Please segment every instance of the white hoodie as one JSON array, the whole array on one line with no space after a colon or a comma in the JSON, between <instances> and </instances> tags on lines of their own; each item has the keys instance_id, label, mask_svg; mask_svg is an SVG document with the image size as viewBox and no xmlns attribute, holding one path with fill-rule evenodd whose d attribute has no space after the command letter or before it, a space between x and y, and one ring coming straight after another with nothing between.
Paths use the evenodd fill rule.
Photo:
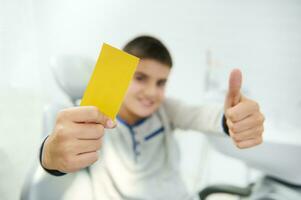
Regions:
<instances>
[{"instance_id":1,"label":"white hoodie","mask_svg":"<svg viewBox=\"0 0 301 200\"><path fill-rule=\"evenodd\" d=\"M179 200L191 199L195 196L188 193L178 171L179 163L179 152L177 144L174 138L173 131L176 129L201 131L202 132L224 135L222 127L223 108L217 106L188 106L179 101L172 99L166 99L157 112L131 126L118 118L118 126L114 129L106 130L106 132L103 146L100 152L100 159L87 169L60 177L51 178L44 172L41 179L47 182L58 183L49 185L49 189L54 192L59 191L54 188L62 181L65 186L64 193L55 197L66 200L72 199L99 200L164 200L168 199Z\"/></svg>"}]
</instances>

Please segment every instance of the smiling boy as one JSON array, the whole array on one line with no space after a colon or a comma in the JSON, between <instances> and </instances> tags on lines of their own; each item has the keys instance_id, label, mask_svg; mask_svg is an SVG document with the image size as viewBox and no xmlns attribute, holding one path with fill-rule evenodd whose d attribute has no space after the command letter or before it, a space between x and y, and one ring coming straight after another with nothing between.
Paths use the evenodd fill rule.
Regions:
<instances>
[{"instance_id":1,"label":"smiling boy","mask_svg":"<svg viewBox=\"0 0 301 200\"><path fill-rule=\"evenodd\" d=\"M91 198L98 200L109 199L190 199L194 196L187 192L178 172L179 161L178 148L173 133L174 129L191 130L224 136L230 135L236 146L240 148L252 147L261 143L262 139L264 117L260 111L257 103L245 97L240 93L241 81L241 74L239 70L233 70L230 76L229 90L225 100L224 107L208 106L190 106L174 99L165 98L165 89L172 65L172 59L167 49L158 39L147 36L141 36L132 40L124 47L124 51L136 56L141 59L128 90L117 118L117 127L94 107L71 108L60 112L57 118L57 122L52 133L45 141L41 149L41 163L44 169L54 175L63 175L64 173L77 172L84 168L89 169L80 171L89 177L87 184L91 190L87 193L87 197L92 194ZM79 192L71 189L69 192L75 200ZM75 178L71 180L73 186L83 182ZM100 148L99 161L97 153ZM78 173L72 173L73 177Z\"/></svg>"}]
</instances>

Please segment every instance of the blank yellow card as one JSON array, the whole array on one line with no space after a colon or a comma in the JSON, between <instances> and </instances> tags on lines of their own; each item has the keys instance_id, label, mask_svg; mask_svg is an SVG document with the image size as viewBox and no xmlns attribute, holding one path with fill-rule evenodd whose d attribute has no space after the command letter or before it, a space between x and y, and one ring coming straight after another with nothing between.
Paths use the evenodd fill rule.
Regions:
<instances>
[{"instance_id":1,"label":"blank yellow card","mask_svg":"<svg viewBox=\"0 0 301 200\"><path fill-rule=\"evenodd\" d=\"M86 106L91 105L95 106L104 114L114 120L119 110L128 87L131 80L138 64L139 60L138 58L122 51L107 44L103 44L102 49L90 80L85 92L82 100L80 106Z\"/></svg>"}]
</instances>

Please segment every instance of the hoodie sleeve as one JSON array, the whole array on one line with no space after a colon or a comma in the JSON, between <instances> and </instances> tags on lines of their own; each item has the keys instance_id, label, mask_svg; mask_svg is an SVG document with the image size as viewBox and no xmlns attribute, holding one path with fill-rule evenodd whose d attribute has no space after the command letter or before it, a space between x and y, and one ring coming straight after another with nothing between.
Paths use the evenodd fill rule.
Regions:
<instances>
[{"instance_id":1,"label":"hoodie sleeve","mask_svg":"<svg viewBox=\"0 0 301 200\"><path fill-rule=\"evenodd\" d=\"M185 104L185 103L175 99L168 98L164 101L163 106L172 127L184 130L192 130L207 133L228 134L228 128L226 124L222 106L218 105L203 105L197 106Z\"/></svg>"}]
</instances>

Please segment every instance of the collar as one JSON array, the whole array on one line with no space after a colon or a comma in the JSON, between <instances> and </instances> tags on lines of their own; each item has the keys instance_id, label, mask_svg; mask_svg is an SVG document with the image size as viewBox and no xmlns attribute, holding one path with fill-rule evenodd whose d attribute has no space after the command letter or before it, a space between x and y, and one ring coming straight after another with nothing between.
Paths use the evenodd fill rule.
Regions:
<instances>
[{"instance_id":1,"label":"collar","mask_svg":"<svg viewBox=\"0 0 301 200\"><path fill-rule=\"evenodd\" d=\"M138 126L142 124L149 118L151 117L147 117L139 120L132 125L129 124L125 121L119 116L117 116L117 120L128 128L131 129Z\"/></svg>"}]
</instances>

